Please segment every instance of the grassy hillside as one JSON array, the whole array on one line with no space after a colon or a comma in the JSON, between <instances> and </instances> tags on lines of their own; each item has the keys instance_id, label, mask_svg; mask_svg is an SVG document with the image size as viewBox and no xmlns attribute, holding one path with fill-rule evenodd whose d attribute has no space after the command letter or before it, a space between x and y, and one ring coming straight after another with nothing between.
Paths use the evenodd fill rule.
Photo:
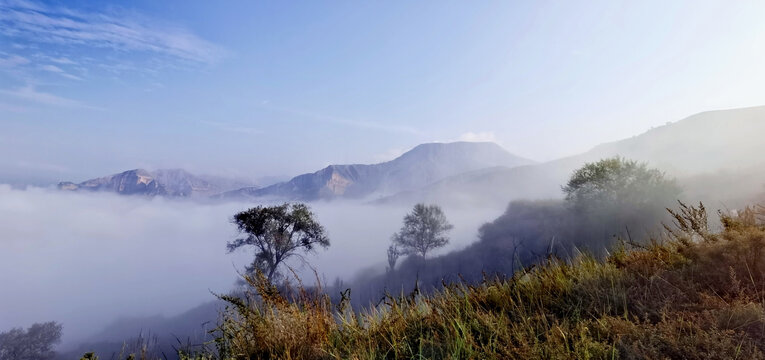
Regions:
<instances>
[{"instance_id":1,"label":"grassy hillside","mask_svg":"<svg viewBox=\"0 0 765 360\"><path fill-rule=\"evenodd\" d=\"M676 224L669 227L665 237L645 246L624 244L601 262L583 254L570 261L550 259L544 264L517 273L513 278L488 280L477 286L450 286L431 296L411 295L385 298L379 305L361 313L352 312L345 301L333 305L327 297L299 290L288 299L260 278L249 279L255 290L244 298L225 298L232 304L223 315L215 346L223 358L250 359L347 359L441 358L458 359L659 359L663 358L704 359L765 359L765 233L760 208L745 210L736 215L720 215L724 229L717 233L709 232L703 207L683 207L673 215Z\"/></svg>"},{"instance_id":2,"label":"grassy hillside","mask_svg":"<svg viewBox=\"0 0 765 360\"><path fill-rule=\"evenodd\" d=\"M242 297L223 297L230 305L222 315L216 341L196 353L183 357L202 359L423 359L765 359L765 207L748 208L735 214L720 214L722 229L718 232L710 232L704 207L681 207L673 216L674 222L663 237L645 245L623 243L602 261L584 254L568 261L551 257L546 263L518 272L510 279L491 279L475 286L447 286L438 293L428 296L413 293L405 296L390 296L363 312L353 312L348 305L348 292L340 303L332 304L328 296L299 287L286 296L260 277L247 278L254 290Z\"/></svg>"}]
</instances>

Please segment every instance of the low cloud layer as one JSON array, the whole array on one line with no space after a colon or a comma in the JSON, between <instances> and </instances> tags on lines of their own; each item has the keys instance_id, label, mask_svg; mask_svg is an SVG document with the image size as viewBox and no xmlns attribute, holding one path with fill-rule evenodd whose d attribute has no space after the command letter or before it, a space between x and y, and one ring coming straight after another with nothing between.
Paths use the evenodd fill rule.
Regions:
<instances>
[{"instance_id":1,"label":"low cloud layer","mask_svg":"<svg viewBox=\"0 0 765 360\"><path fill-rule=\"evenodd\" d=\"M187 203L119 197L105 194L69 194L39 189L13 190L7 186L0 186L0 283L3 289L0 293L0 329L24 325L38 321L55 320L65 323L65 339L76 338L96 331L108 321L118 316L178 313L212 297L208 290L225 291L232 284L235 274L233 262L238 257L225 254L224 243L236 234L227 219L237 208L232 205L208 206L191 206Z\"/></svg>"},{"instance_id":2,"label":"low cloud layer","mask_svg":"<svg viewBox=\"0 0 765 360\"><path fill-rule=\"evenodd\" d=\"M127 197L105 194L68 193L36 188L18 190L0 184L0 288L0 331L37 322L54 320L64 323L64 341L71 343L97 332L105 325L119 317L177 314L213 298L209 291L224 292L231 288L236 278L236 269L241 269L251 255L250 249L227 255L224 244L238 236L230 220L232 214L253 205L241 203L211 204ZM311 206L330 235L332 246L306 258L325 280L330 281L336 277L351 279L360 269L383 266L390 235L400 227L401 219L408 209L332 203ZM455 226L449 248L459 248L474 240L477 226L499 214L500 208L457 212L444 209ZM311 276L311 269L294 262L294 266L305 276Z\"/></svg>"}]
</instances>

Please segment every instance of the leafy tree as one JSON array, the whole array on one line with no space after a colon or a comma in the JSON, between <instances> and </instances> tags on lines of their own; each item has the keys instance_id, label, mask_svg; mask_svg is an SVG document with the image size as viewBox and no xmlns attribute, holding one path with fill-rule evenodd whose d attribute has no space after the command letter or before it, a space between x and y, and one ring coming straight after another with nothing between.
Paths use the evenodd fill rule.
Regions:
<instances>
[{"instance_id":1,"label":"leafy tree","mask_svg":"<svg viewBox=\"0 0 765 360\"><path fill-rule=\"evenodd\" d=\"M35 323L26 330L19 328L15 328L6 332L0 333L0 360L40 360L51 359L55 357L53 346L59 342L62 334L62 326L55 322Z\"/></svg>"},{"instance_id":2,"label":"leafy tree","mask_svg":"<svg viewBox=\"0 0 765 360\"><path fill-rule=\"evenodd\" d=\"M259 270L266 274L268 280L272 281L277 274L279 266L287 259L293 256L299 256L298 251L310 252L317 246L328 247L330 243L323 227L314 219L314 215L306 204L285 204L267 207L259 206L236 214L233 220L243 237L227 244L227 250L231 252L243 246L255 246L255 258L252 264L247 267L248 272L253 272Z\"/></svg>"},{"instance_id":3,"label":"leafy tree","mask_svg":"<svg viewBox=\"0 0 765 360\"><path fill-rule=\"evenodd\" d=\"M405 255L415 254L420 256L425 257L429 251L437 248L442 247L448 243L449 239L445 234L454 227L447 220L441 208L435 205L418 204L414 206L412 213L408 214L404 217L404 223L400 231L394 234L392 238L394 246L398 248L398 253Z\"/></svg>"},{"instance_id":4,"label":"leafy tree","mask_svg":"<svg viewBox=\"0 0 765 360\"><path fill-rule=\"evenodd\" d=\"M664 202L667 198L674 200L681 190L673 179L666 178L665 174L657 169L649 168L646 164L622 158L617 156L586 164L581 168L576 170L568 182L563 188L567 201L571 203L576 207L582 207L608 203L616 205L623 205L628 204L634 207L648 204Z\"/></svg>"},{"instance_id":5,"label":"leafy tree","mask_svg":"<svg viewBox=\"0 0 765 360\"><path fill-rule=\"evenodd\" d=\"M563 188L571 213L572 226L569 230L569 235L575 245L587 247L597 252L610 247L615 237L633 241L642 242L657 224L666 219L666 208L674 203L681 191L674 179L668 178L660 170L649 168L646 164L618 157L614 157L586 164L575 172Z\"/></svg>"}]
</instances>

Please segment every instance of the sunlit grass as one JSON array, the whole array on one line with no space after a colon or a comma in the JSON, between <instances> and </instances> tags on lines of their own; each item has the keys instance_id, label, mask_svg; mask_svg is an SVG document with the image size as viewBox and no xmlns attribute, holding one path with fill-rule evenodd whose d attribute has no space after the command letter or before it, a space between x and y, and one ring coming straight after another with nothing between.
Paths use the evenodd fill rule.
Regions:
<instances>
[{"instance_id":1,"label":"sunlit grass","mask_svg":"<svg viewBox=\"0 0 765 360\"><path fill-rule=\"evenodd\" d=\"M198 358L249 359L665 359L765 359L765 229L756 209L748 209L736 215L721 215L723 230L718 233L709 232L703 207L683 207L673 214L675 223L665 237L646 244L620 244L604 261L584 254L568 260L550 258L542 264L518 272L509 279L489 279L478 285L450 285L433 294L423 295L417 292L386 297L380 304L356 312L349 307L348 292L337 305L316 289L308 290L299 285L287 296L268 283L262 275L245 278L253 290L241 297L222 297L229 303L216 332L215 351L193 355Z\"/></svg>"}]
</instances>

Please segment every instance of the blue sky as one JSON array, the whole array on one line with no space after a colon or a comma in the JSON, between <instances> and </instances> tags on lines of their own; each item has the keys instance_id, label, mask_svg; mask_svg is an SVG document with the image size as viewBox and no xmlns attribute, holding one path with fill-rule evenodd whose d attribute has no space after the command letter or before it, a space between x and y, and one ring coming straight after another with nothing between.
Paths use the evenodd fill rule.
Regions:
<instances>
[{"instance_id":1,"label":"blue sky","mask_svg":"<svg viewBox=\"0 0 765 360\"><path fill-rule=\"evenodd\" d=\"M434 141L493 140L519 155L542 161L582 152L597 144L635 135L656 126L702 111L765 104L765 2L683 1L527 1L319 2L185 1L49 2L0 0L0 159L0 182L78 180L132 168L182 167L196 172L251 177L309 172L331 163L365 163L387 160L420 143Z\"/></svg>"}]
</instances>

